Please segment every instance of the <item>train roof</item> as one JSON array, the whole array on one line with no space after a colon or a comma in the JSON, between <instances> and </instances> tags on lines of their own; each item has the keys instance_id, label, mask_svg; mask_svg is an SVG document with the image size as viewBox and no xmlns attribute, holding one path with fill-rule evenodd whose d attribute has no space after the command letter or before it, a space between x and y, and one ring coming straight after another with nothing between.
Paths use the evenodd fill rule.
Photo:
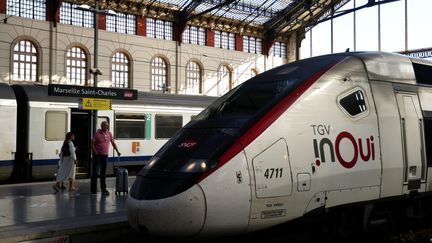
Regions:
<instances>
[{"instance_id":1,"label":"train roof","mask_svg":"<svg viewBox=\"0 0 432 243\"><path fill-rule=\"evenodd\" d=\"M209 105L218 98L216 97L207 96L191 95L167 94L158 93L142 92L138 92L138 100L121 100L113 99L113 104L136 105L160 105L175 106L198 107L205 107ZM81 97L56 96L48 95L48 87L40 85L13 85L15 89L19 89L26 94L28 101L58 102L73 103L78 103Z\"/></svg>"},{"instance_id":2,"label":"train roof","mask_svg":"<svg viewBox=\"0 0 432 243\"><path fill-rule=\"evenodd\" d=\"M15 99L15 95L12 88L7 84L5 83L0 83L0 98L3 99Z\"/></svg>"},{"instance_id":3,"label":"train roof","mask_svg":"<svg viewBox=\"0 0 432 243\"><path fill-rule=\"evenodd\" d=\"M400 54L385 52L375 52L348 52L325 55L330 58L331 56L348 57L352 56L360 59L364 63L368 76L370 80L385 81L395 83L415 85L418 83L432 85L432 79L429 81L420 80L426 78L423 76L432 76L432 62L427 60L410 57ZM310 57L313 58L322 58L326 56L321 56L319 57Z\"/></svg>"}]
</instances>

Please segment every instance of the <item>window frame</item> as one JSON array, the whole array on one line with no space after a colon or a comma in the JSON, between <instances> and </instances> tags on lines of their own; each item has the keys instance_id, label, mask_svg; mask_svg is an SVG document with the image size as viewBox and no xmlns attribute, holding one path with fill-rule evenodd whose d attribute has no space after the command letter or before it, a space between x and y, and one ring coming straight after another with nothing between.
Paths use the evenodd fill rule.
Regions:
<instances>
[{"instance_id":1,"label":"window frame","mask_svg":"<svg viewBox=\"0 0 432 243\"><path fill-rule=\"evenodd\" d=\"M145 140L146 138L146 118L147 120L146 114L136 113L127 113L121 112L119 113L115 113L114 118L115 122L114 127L114 133L115 139L122 140ZM142 123L143 132L142 136L138 137L130 137L132 136L126 137L119 137L119 133L121 133L117 130L121 128L119 126L118 128L119 121L123 121L136 122L136 124L141 123ZM118 116L124 116L124 118L118 118ZM134 118L137 117L139 118Z\"/></svg>"},{"instance_id":2,"label":"window frame","mask_svg":"<svg viewBox=\"0 0 432 243\"><path fill-rule=\"evenodd\" d=\"M358 86L355 87L350 89L344 92L337 97L337 105L342 112L350 118L354 120L358 120L365 117L369 115L370 111L370 106L368 100L368 98L365 91L362 87ZM340 102L343 99L351 95L361 90L366 108L365 110L355 115L351 115L342 105Z\"/></svg>"},{"instance_id":3,"label":"window frame","mask_svg":"<svg viewBox=\"0 0 432 243\"><path fill-rule=\"evenodd\" d=\"M214 47L228 50L235 50L235 35L234 33L216 30L215 32L214 30Z\"/></svg>"},{"instance_id":4,"label":"window frame","mask_svg":"<svg viewBox=\"0 0 432 243\"><path fill-rule=\"evenodd\" d=\"M167 40L173 40L173 26L174 26L173 22L165 20L153 18L147 18L146 23L146 36L152 38L162 39Z\"/></svg>"},{"instance_id":5,"label":"window frame","mask_svg":"<svg viewBox=\"0 0 432 243\"><path fill-rule=\"evenodd\" d=\"M79 7L79 5L74 3L68 2L63 2L60 8L60 23L70 25L89 28L94 28L94 14L92 11L88 11L77 8Z\"/></svg>"},{"instance_id":6,"label":"window frame","mask_svg":"<svg viewBox=\"0 0 432 243\"><path fill-rule=\"evenodd\" d=\"M230 66L226 64L221 64L218 70L218 74L217 91L218 96L221 96L233 89L233 75L232 70ZM221 84L225 82L224 81L225 74L228 74L228 90L225 92L219 89L222 89ZM227 70L226 71L226 72L223 71Z\"/></svg>"},{"instance_id":7,"label":"window frame","mask_svg":"<svg viewBox=\"0 0 432 243\"><path fill-rule=\"evenodd\" d=\"M183 127L183 120L184 120L182 115L178 114L155 114L154 119L154 138L157 140L165 140L169 139ZM181 119L181 125L177 130L177 131L173 133L170 137L159 137L158 134L158 126L159 128L158 122L158 118L160 117L176 117ZM165 127L164 129L166 130L167 128Z\"/></svg>"},{"instance_id":8,"label":"window frame","mask_svg":"<svg viewBox=\"0 0 432 243\"><path fill-rule=\"evenodd\" d=\"M72 45L65 50L65 75L70 84L77 85L85 86L88 85L89 79L89 55L87 51L82 47L79 45ZM81 77L79 80L75 78L73 79L72 80L72 75L73 73L77 74L77 69L81 69ZM74 49L78 49L82 52L78 55L84 55L84 58L73 57L73 54L79 54L77 53L72 51ZM76 62L75 63L79 62L81 65L84 61L85 67L81 67L76 64L73 67L72 63ZM68 56L70 50L71 52L71 56L69 58ZM82 74L84 74L84 79L82 79ZM68 63L69 59L71 64L69 65ZM77 81L83 82L81 83L77 83ZM71 71L75 70L75 72Z\"/></svg>"},{"instance_id":9,"label":"window frame","mask_svg":"<svg viewBox=\"0 0 432 243\"><path fill-rule=\"evenodd\" d=\"M169 83L168 85L168 80L169 74L168 76L169 65L167 61L164 57L158 56L156 56L151 59L150 64L150 91L155 92L166 92L168 89ZM158 64L162 63L165 65L163 66L154 65L154 62L159 59L163 61ZM161 77L164 80L160 81ZM157 82L159 85L158 87L156 84ZM165 85L165 90L163 86L163 85Z\"/></svg>"},{"instance_id":10,"label":"window frame","mask_svg":"<svg viewBox=\"0 0 432 243\"><path fill-rule=\"evenodd\" d=\"M182 42L188 44L193 44L198 45L205 46L206 34L205 28L194 26L188 25L182 35Z\"/></svg>"},{"instance_id":11,"label":"window frame","mask_svg":"<svg viewBox=\"0 0 432 243\"><path fill-rule=\"evenodd\" d=\"M287 43L278 41L276 41L272 46L270 49L269 54L276 57L287 58Z\"/></svg>"},{"instance_id":12,"label":"window frame","mask_svg":"<svg viewBox=\"0 0 432 243\"><path fill-rule=\"evenodd\" d=\"M41 51L34 41L27 39L19 39L13 42L11 52L11 80L19 82L39 82L40 80ZM30 76L30 79L26 79L26 76ZM24 79L19 78L24 75ZM30 47L30 51L26 50ZM15 49L18 48L18 50Z\"/></svg>"},{"instance_id":13,"label":"window frame","mask_svg":"<svg viewBox=\"0 0 432 243\"><path fill-rule=\"evenodd\" d=\"M137 21L136 19L136 15L125 13L116 12L116 14L110 15L112 14L107 15L106 18L106 30L110 32L113 32L127 34L136 35L137 31L136 30L136 25Z\"/></svg>"},{"instance_id":14,"label":"window frame","mask_svg":"<svg viewBox=\"0 0 432 243\"><path fill-rule=\"evenodd\" d=\"M117 51L115 52L114 52L111 58L111 86L115 88L130 88L131 86L131 63L129 55L128 55L123 51ZM115 57L119 54L123 55L120 57ZM123 82L124 86L120 86Z\"/></svg>"},{"instance_id":15,"label":"window frame","mask_svg":"<svg viewBox=\"0 0 432 243\"><path fill-rule=\"evenodd\" d=\"M256 54L262 54L262 39L257 37L249 36L243 36L243 51L247 53Z\"/></svg>"},{"instance_id":16,"label":"window frame","mask_svg":"<svg viewBox=\"0 0 432 243\"><path fill-rule=\"evenodd\" d=\"M47 12L46 5L46 1L44 0L35 0L31 1L25 0L7 0L6 3L6 15L9 16L16 16L26 18L45 21L47 17L46 12ZM29 11L31 11L31 13L25 13Z\"/></svg>"},{"instance_id":17,"label":"window frame","mask_svg":"<svg viewBox=\"0 0 432 243\"><path fill-rule=\"evenodd\" d=\"M63 141L68 128L68 113L67 111L59 110L46 110L44 116L45 126L44 129L44 137L46 141ZM56 126L48 125L48 117L47 119L48 114L50 114L53 113L64 115L64 130L62 131L58 131L56 130L60 127ZM51 138L51 137L48 138L47 132L50 128L54 128L57 132L54 133L60 137L55 137ZM59 125L61 121L58 120L58 118L54 120L56 124Z\"/></svg>"},{"instance_id":18,"label":"window frame","mask_svg":"<svg viewBox=\"0 0 432 243\"><path fill-rule=\"evenodd\" d=\"M199 62L198 62L194 60L190 60L187 64L185 68L185 93L195 95L202 94L203 90L202 85L203 87L203 82L202 78L203 74L203 69ZM196 86L198 82L198 93L194 93L195 90L196 92ZM190 84L194 84L193 85L191 89ZM192 64L194 67L191 67ZM195 68L196 65L197 68Z\"/></svg>"}]
</instances>

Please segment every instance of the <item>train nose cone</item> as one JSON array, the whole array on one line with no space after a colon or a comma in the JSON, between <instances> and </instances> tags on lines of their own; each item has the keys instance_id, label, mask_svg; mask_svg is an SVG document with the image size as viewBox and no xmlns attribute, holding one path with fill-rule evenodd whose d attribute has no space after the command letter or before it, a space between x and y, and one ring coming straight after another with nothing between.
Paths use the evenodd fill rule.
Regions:
<instances>
[{"instance_id":1,"label":"train nose cone","mask_svg":"<svg viewBox=\"0 0 432 243\"><path fill-rule=\"evenodd\" d=\"M152 200L137 200L129 196L127 204L129 222L134 228L139 229L144 228L151 234L168 237L192 237L198 234L201 230L204 224L205 216L205 199L203 191L198 185L194 185L190 189L178 194L167 198Z\"/></svg>"}]
</instances>

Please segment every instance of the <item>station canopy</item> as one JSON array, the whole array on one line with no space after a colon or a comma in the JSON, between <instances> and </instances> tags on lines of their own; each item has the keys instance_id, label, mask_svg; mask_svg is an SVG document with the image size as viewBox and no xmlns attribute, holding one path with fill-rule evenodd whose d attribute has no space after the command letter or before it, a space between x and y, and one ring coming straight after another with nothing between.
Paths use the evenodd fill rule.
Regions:
<instances>
[{"instance_id":1,"label":"station canopy","mask_svg":"<svg viewBox=\"0 0 432 243\"><path fill-rule=\"evenodd\" d=\"M338 11L341 7L351 0L99 0L105 8L113 8L118 11L122 12L122 9L139 15L174 21L181 32L187 24L231 32L244 33L257 33L263 37L271 40L280 37L287 36L293 32L299 30L304 32L321 22L365 7L369 7L399 0L364 0L354 9ZM71 0L77 2L83 2L83 0ZM96 0L89 0L88 2L93 2Z\"/></svg>"},{"instance_id":2,"label":"station canopy","mask_svg":"<svg viewBox=\"0 0 432 243\"><path fill-rule=\"evenodd\" d=\"M176 11L177 21L181 23L191 22L204 17L213 19L217 23L229 20L234 21L230 24L236 24L237 29L254 26L259 28L268 35L273 37L287 34L300 28L304 28L314 24L314 21L324 18L332 14L350 0L153 0L149 1L143 0L134 0L140 3L146 12L157 7L161 7Z\"/></svg>"}]
</instances>

